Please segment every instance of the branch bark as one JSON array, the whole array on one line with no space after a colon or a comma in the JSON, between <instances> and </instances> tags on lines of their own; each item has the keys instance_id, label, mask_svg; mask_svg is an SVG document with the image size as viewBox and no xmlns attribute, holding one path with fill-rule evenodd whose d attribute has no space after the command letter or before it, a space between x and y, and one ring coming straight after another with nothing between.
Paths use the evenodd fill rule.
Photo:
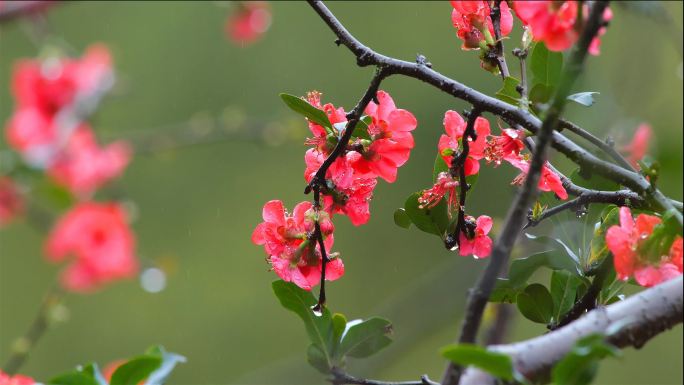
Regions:
<instances>
[{"instance_id":1,"label":"branch bark","mask_svg":"<svg viewBox=\"0 0 684 385\"><path fill-rule=\"evenodd\" d=\"M489 346L489 350L506 354L512 358L515 369L533 383L548 381L551 368L571 350L578 339L594 333L608 334L607 341L620 348L631 347L640 348L649 340L660 333L682 323L683 309L682 276L649 289L619 302L594 310L572 323L555 331L526 341L505 345ZM479 385L494 384L496 380L485 372L470 368L464 374L459 385Z\"/></svg>"}]
</instances>

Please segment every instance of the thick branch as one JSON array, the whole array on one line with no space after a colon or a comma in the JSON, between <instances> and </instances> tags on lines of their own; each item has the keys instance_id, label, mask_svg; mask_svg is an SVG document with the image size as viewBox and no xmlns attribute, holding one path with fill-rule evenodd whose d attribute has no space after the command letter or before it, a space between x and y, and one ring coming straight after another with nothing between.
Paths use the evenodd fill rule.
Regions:
<instances>
[{"instance_id":1,"label":"thick branch","mask_svg":"<svg viewBox=\"0 0 684 385\"><path fill-rule=\"evenodd\" d=\"M59 2L56 1L4 1L0 9L0 23L7 22L25 15L30 15L42 11L46 8Z\"/></svg>"},{"instance_id":2,"label":"thick branch","mask_svg":"<svg viewBox=\"0 0 684 385\"><path fill-rule=\"evenodd\" d=\"M525 341L508 345L490 346L490 350L510 355L517 371L534 383L548 381L551 368L571 350L577 340L594 333L610 334L607 341L620 348L632 346L639 348L656 335L682 323L683 311L682 276L679 277L644 291L631 297L603 308L595 309L576 321L553 332ZM476 369L468 369L462 378L460 385L476 385L495 384L494 378Z\"/></svg>"}]
</instances>

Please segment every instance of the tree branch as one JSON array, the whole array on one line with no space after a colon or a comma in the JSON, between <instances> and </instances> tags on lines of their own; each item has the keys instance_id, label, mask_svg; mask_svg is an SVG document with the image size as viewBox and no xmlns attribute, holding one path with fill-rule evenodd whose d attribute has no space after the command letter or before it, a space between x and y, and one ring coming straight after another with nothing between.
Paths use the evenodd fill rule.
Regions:
<instances>
[{"instance_id":1,"label":"tree branch","mask_svg":"<svg viewBox=\"0 0 684 385\"><path fill-rule=\"evenodd\" d=\"M566 129L572 132L586 140L607 154L617 162L623 168L630 171L636 172L632 165L616 150L612 144L602 140L597 137L590 132L567 120L561 119L559 125L559 129Z\"/></svg>"},{"instance_id":2,"label":"tree branch","mask_svg":"<svg viewBox=\"0 0 684 385\"><path fill-rule=\"evenodd\" d=\"M551 368L571 350L577 340L594 333L608 334L607 338L608 342L620 348L632 346L639 349L650 339L682 322L683 312L682 275L676 278L606 307L595 309L571 324L544 335L529 340L507 345L489 346L489 350L510 355L515 369L533 383L548 381ZM477 385L494 384L495 380L491 376L476 369L469 369L464 373L460 385Z\"/></svg>"},{"instance_id":3,"label":"tree branch","mask_svg":"<svg viewBox=\"0 0 684 385\"><path fill-rule=\"evenodd\" d=\"M58 1L4 1L0 10L0 23L4 23L26 15L30 15L42 11L50 6L58 3Z\"/></svg>"},{"instance_id":4,"label":"tree branch","mask_svg":"<svg viewBox=\"0 0 684 385\"><path fill-rule=\"evenodd\" d=\"M376 65L384 68L387 76L398 74L418 79L431 85L484 111L493 113L506 121L521 125L533 133L537 134L542 125L541 121L529 112L479 92L443 75L421 61L414 63L395 59L376 52L363 44L358 40L344 27L321 1L308 0L310 5L337 36L336 44L346 46L356 57L358 66ZM669 210L673 208L670 202L641 175L601 159L579 146L559 132L553 132L551 146L588 171L594 172L629 188L633 191L647 196L660 210ZM677 214L677 219L682 222L681 214Z\"/></svg>"},{"instance_id":5,"label":"tree branch","mask_svg":"<svg viewBox=\"0 0 684 385\"><path fill-rule=\"evenodd\" d=\"M427 375L423 375L419 381L407 381L401 382L383 381L360 378L354 377L337 368L333 368L331 372L332 377L330 380L333 385L342 385L346 384L357 385L439 385L439 383L430 380Z\"/></svg>"}]
</instances>

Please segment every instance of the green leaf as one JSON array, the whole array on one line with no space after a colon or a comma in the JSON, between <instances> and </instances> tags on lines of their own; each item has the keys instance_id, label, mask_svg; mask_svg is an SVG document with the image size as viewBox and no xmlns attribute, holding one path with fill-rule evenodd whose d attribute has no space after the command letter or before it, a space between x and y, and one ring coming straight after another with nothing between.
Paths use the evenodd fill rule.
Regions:
<instances>
[{"instance_id":1,"label":"green leaf","mask_svg":"<svg viewBox=\"0 0 684 385\"><path fill-rule=\"evenodd\" d=\"M439 174L443 172L448 172L449 168L447 164L439 153L438 153L436 157L433 169L433 183L435 183Z\"/></svg>"},{"instance_id":2,"label":"green leaf","mask_svg":"<svg viewBox=\"0 0 684 385\"><path fill-rule=\"evenodd\" d=\"M321 349L318 345L314 344L310 344L307 349L307 362L316 369L320 372L324 374L329 374L331 367L328 356Z\"/></svg>"},{"instance_id":3,"label":"green leaf","mask_svg":"<svg viewBox=\"0 0 684 385\"><path fill-rule=\"evenodd\" d=\"M600 223L595 227L592 240L590 242L590 251L588 261L588 265L597 265L607 257L609 256L610 252L607 247L605 238L608 228L619 223L619 207L613 206L608 206L601 215Z\"/></svg>"},{"instance_id":4,"label":"green leaf","mask_svg":"<svg viewBox=\"0 0 684 385\"><path fill-rule=\"evenodd\" d=\"M535 44L531 55L529 59L530 67L533 77L533 84L542 84L553 87L559 84L563 65L563 57L562 53L558 52L549 51L543 43L540 42Z\"/></svg>"},{"instance_id":5,"label":"green leaf","mask_svg":"<svg viewBox=\"0 0 684 385\"><path fill-rule=\"evenodd\" d=\"M110 385L136 385L141 381L145 379L153 372L161 366L162 362L162 358L158 356L146 355L132 359L118 367L112 375Z\"/></svg>"},{"instance_id":6,"label":"green leaf","mask_svg":"<svg viewBox=\"0 0 684 385\"><path fill-rule=\"evenodd\" d=\"M338 357L347 356L358 358L365 358L375 353L390 344L392 341L389 337L392 331L392 325L388 320L376 317L374 317L364 321L348 323L340 343L337 353Z\"/></svg>"},{"instance_id":7,"label":"green leaf","mask_svg":"<svg viewBox=\"0 0 684 385\"><path fill-rule=\"evenodd\" d=\"M76 370L70 372L59 375L49 380L47 384L54 385L99 385L97 379L92 375L88 373Z\"/></svg>"},{"instance_id":8,"label":"green leaf","mask_svg":"<svg viewBox=\"0 0 684 385\"><path fill-rule=\"evenodd\" d=\"M411 224L412 223L410 218L407 214L404 208L398 208L394 213L394 221L397 226L404 228L409 228Z\"/></svg>"},{"instance_id":9,"label":"green leaf","mask_svg":"<svg viewBox=\"0 0 684 385\"><path fill-rule=\"evenodd\" d=\"M551 282L550 286L551 290L551 295L553 299L553 318L556 322L560 320L563 315L571 309L575 301L578 287L583 284L582 280L576 276L566 271L558 270L554 270L551 277Z\"/></svg>"},{"instance_id":10,"label":"green leaf","mask_svg":"<svg viewBox=\"0 0 684 385\"><path fill-rule=\"evenodd\" d=\"M314 315L312 308L317 302L312 293L300 288L293 283L280 280L272 282L272 287L275 294L279 300L282 306L298 315L303 321L308 335L312 343L317 346L323 355L328 367L332 367L331 360L331 353L334 347L332 315L328 309L324 308L320 316Z\"/></svg>"},{"instance_id":11,"label":"green leaf","mask_svg":"<svg viewBox=\"0 0 684 385\"><path fill-rule=\"evenodd\" d=\"M568 96L567 99L571 101L575 102L581 105L588 107L592 106L595 102L593 95L600 93L598 92L579 92L581 93L576 93Z\"/></svg>"},{"instance_id":12,"label":"green leaf","mask_svg":"<svg viewBox=\"0 0 684 385\"><path fill-rule=\"evenodd\" d=\"M482 347L470 344L455 344L444 347L441 352L444 357L459 365L466 366L474 366L498 378L509 381L514 378L514 373L513 364L509 356L501 353L489 351Z\"/></svg>"},{"instance_id":13,"label":"green leaf","mask_svg":"<svg viewBox=\"0 0 684 385\"><path fill-rule=\"evenodd\" d=\"M423 209L419 208L418 198L422 195L421 192L417 192L408 197L405 203L405 211L413 224L422 231L442 237L449 224L446 201L443 199L434 207L427 209Z\"/></svg>"},{"instance_id":14,"label":"green leaf","mask_svg":"<svg viewBox=\"0 0 684 385\"><path fill-rule=\"evenodd\" d=\"M310 120L312 122L331 129L333 128L325 112L313 106L303 99L296 96L284 93L280 93L281 98L289 108Z\"/></svg>"},{"instance_id":15,"label":"green leaf","mask_svg":"<svg viewBox=\"0 0 684 385\"><path fill-rule=\"evenodd\" d=\"M520 100L521 94L517 91L516 87L520 84L520 80L510 76L505 78L503 84L502 88L497 91L495 95L497 99L501 100L507 103L517 106L520 104Z\"/></svg>"},{"instance_id":16,"label":"green leaf","mask_svg":"<svg viewBox=\"0 0 684 385\"><path fill-rule=\"evenodd\" d=\"M554 306L553 299L546 287L540 284L534 283L526 287L524 291L518 294L516 301L519 310L525 317L534 322L539 323L547 324L552 320Z\"/></svg>"},{"instance_id":17,"label":"green leaf","mask_svg":"<svg viewBox=\"0 0 684 385\"><path fill-rule=\"evenodd\" d=\"M562 249L566 252L567 256L571 258L575 263L577 272L579 273L581 272L580 263L580 259L576 253L560 239L547 236L539 236L527 233L524 235L529 239L545 245L552 243L554 243L562 247Z\"/></svg>"},{"instance_id":18,"label":"green leaf","mask_svg":"<svg viewBox=\"0 0 684 385\"><path fill-rule=\"evenodd\" d=\"M534 104L541 104L546 103L550 100L553 95L554 87L544 84L540 83L533 85L529 93L528 97L530 101Z\"/></svg>"},{"instance_id":19,"label":"green leaf","mask_svg":"<svg viewBox=\"0 0 684 385\"><path fill-rule=\"evenodd\" d=\"M343 314L339 313L335 313L332 317L332 321L334 337L335 341L339 341L341 338L346 328L347 324L347 319Z\"/></svg>"},{"instance_id":20,"label":"green leaf","mask_svg":"<svg viewBox=\"0 0 684 385\"><path fill-rule=\"evenodd\" d=\"M530 276L541 267L546 267L555 270L565 270L577 274L577 265L569 258L556 250L551 250L533 254L527 257L514 260L511 264L509 271L509 282L514 287L519 287L525 285Z\"/></svg>"},{"instance_id":21,"label":"green leaf","mask_svg":"<svg viewBox=\"0 0 684 385\"><path fill-rule=\"evenodd\" d=\"M109 385L105 378L103 376L97 364L96 363L92 363L85 365L80 371L94 378L99 385Z\"/></svg>"},{"instance_id":22,"label":"green leaf","mask_svg":"<svg viewBox=\"0 0 684 385\"><path fill-rule=\"evenodd\" d=\"M186 362L186 358L184 356L171 352L167 352L160 346L156 346L151 348L145 353L149 355L156 355L157 357L161 357L161 365L148 376L145 385L162 385L166 383L166 380L177 364Z\"/></svg>"},{"instance_id":23,"label":"green leaf","mask_svg":"<svg viewBox=\"0 0 684 385\"><path fill-rule=\"evenodd\" d=\"M62 186L58 185L52 181L46 178L43 178L34 185L34 192L39 198L47 202L53 207L59 210L63 210L69 208L74 204L75 200L73 196L69 190Z\"/></svg>"},{"instance_id":24,"label":"green leaf","mask_svg":"<svg viewBox=\"0 0 684 385\"><path fill-rule=\"evenodd\" d=\"M502 278L498 278L492 291L490 295L489 302L506 303L515 303L517 295L522 291L520 287L514 285L507 279Z\"/></svg>"},{"instance_id":25,"label":"green leaf","mask_svg":"<svg viewBox=\"0 0 684 385\"><path fill-rule=\"evenodd\" d=\"M357 138L370 140L371 138L369 134L369 126L372 122L372 118L366 115L361 118L356 125L352 135Z\"/></svg>"},{"instance_id":26,"label":"green leaf","mask_svg":"<svg viewBox=\"0 0 684 385\"><path fill-rule=\"evenodd\" d=\"M561 360L555 365L552 371L552 377L554 385L583 385L590 384L597 372L599 360L609 356L615 357L620 355L620 351L613 346L605 342L605 337L599 334L592 334L581 339L576 342L575 347Z\"/></svg>"}]
</instances>

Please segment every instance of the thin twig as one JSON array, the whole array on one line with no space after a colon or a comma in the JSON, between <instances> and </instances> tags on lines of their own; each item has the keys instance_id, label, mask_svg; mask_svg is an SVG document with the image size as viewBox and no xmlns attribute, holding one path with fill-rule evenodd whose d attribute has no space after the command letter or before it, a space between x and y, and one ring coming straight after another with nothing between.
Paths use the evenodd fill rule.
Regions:
<instances>
[{"instance_id":1,"label":"thin twig","mask_svg":"<svg viewBox=\"0 0 684 385\"><path fill-rule=\"evenodd\" d=\"M333 368L331 372L332 377L330 380L333 385L342 385L346 384L357 385L439 385L439 383L430 380L427 375L423 375L419 381L405 381L399 382L375 380L355 377L337 368Z\"/></svg>"},{"instance_id":2,"label":"thin twig","mask_svg":"<svg viewBox=\"0 0 684 385\"><path fill-rule=\"evenodd\" d=\"M510 74L505 58L505 54L503 40L501 34L501 30L500 26L501 20L501 13L500 6L501 0L494 0L492 5L490 5L490 16L492 20L492 26L493 24L495 42L494 51L495 58L501 74L502 79L506 79Z\"/></svg>"},{"instance_id":3,"label":"thin twig","mask_svg":"<svg viewBox=\"0 0 684 385\"><path fill-rule=\"evenodd\" d=\"M630 171L636 172L637 170L616 150L612 144L602 140L597 137L590 132L575 124L567 120L561 119L559 125L559 129L567 129L591 143L603 151L616 161L620 166Z\"/></svg>"}]
</instances>

